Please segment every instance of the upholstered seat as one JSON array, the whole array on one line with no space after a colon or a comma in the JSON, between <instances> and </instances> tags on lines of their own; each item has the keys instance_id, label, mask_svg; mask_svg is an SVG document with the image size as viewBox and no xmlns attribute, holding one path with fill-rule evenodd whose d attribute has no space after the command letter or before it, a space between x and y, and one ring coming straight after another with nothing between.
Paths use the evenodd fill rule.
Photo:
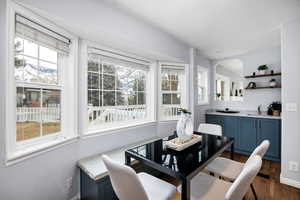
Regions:
<instances>
[{"instance_id":1,"label":"upholstered seat","mask_svg":"<svg viewBox=\"0 0 300 200\"><path fill-rule=\"evenodd\" d=\"M221 157L218 157L212 161L206 168L206 170L207 170L214 173L216 176L220 176L228 178L230 181L234 181L241 172L244 166L244 163L241 163L236 161Z\"/></svg>"},{"instance_id":2,"label":"upholstered seat","mask_svg":"<svg viewBox=\"0 0 300 200\"><path fill-rule=\"evenodd\" d=\"M229 189L232 184L228 182L221 180L217 178L204 173L201 173L191 180L191 200L214 200L225 199L225 195L226 193ZM177 191L181 192L181 186L179 186Z\"/></svg>"},{"instance_id":3,"label":"upholstered seat","mask_svg":"<svg viewBox=\"0 0 300 200\"><path fill-rule=\"evenodd\" d=\"M175 192L176 192L176 188L175 186L168 183L155 177L145 173L139 173L138 176L148 196L149 200L169 199L171 199Z\"/></svg>"},{"instance_id":4,"label":"upholstered seat","mask_svg":"<svg viewBox=\"0 0 300 200\"><path fill-rule=\"evenodd\" d=\"M250 185L259 171L262 164L262 160L260 156L254 155L247 162L244 166L243 169L233 183L227 182L210 175L202 173L199 174L191 180L191 199L194 200L241 200L246 193ZM181 192L181 186L179 186L177 191Z\"/></svg>"},{"instance_id":5,"label":"upholstered seat","mask_svg":"<svg viewBox=\"0 0 300 200\"><path fill-rule=\"evenodd\" d=\"M102 158L105 165L108 171L111 181L114 190L119 199L124 200L168 200L174 195L176 191L176 187L164 181L145 173L136 174L134 170L128 166L122 165L112 160L107 156L103 154Z\"/></svg>"}]
</instances>

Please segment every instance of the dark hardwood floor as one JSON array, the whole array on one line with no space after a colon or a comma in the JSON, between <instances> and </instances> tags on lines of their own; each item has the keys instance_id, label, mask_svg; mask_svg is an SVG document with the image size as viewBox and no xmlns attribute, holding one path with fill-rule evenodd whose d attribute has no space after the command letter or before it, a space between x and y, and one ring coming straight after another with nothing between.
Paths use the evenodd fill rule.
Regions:
<instances>
[{"instance_id":1,"label":"dark hardwood floor","mask_svg":"<svg viewBox=\"0 0 300 200\"><path fill-rule=\"evenodd\" d=\"M264 160L260 173L266 174L271 177L268 179L258 176L255 179L253 183L259 200L300 200L300 190L290 186L285 185L280 183L280 163ZM236 161L245 162L248 157L236 153L234 157ZM173 184L178 185L181 183L173 178L168 177L164 177L164 179ZM246 200L255 200L250 188L245 197ZM172 200L181 200L180 195L181 194L177 193ZM229 154L225 153L221 156L229 158Z\"/></svg>"}]
</instances>

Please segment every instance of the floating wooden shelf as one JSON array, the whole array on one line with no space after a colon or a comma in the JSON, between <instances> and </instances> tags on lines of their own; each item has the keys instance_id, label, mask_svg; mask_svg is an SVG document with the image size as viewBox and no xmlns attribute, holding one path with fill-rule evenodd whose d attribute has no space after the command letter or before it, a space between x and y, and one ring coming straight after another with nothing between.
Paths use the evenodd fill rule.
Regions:
<instances>
[{"instance_id":1,"label":"floating wooden shelf","mask_svg":"<svg viewBox=\"0 0 300 200\"><path fill-rule=\"evenodd\" d=\"M247 89L251 90L256 89L272 89L281 88L281 86L277 86L273 87L269 86L259 86L261 87L249 88L244 88Z\"/></svg>"},{"instance_id":2,"label":"floating wooden shelf","mask_svg":"<svg viewBox=\"0 0 300 200\"><path fill-rule=\"evenodd\" d=\"M246 76L244 77L247 78L253 78L268 77L277 76L281 76L281 73L275 73L271 74L267 74L259 75L260 74L253 76L254 75Z\"/></svg>"}]
</instances>

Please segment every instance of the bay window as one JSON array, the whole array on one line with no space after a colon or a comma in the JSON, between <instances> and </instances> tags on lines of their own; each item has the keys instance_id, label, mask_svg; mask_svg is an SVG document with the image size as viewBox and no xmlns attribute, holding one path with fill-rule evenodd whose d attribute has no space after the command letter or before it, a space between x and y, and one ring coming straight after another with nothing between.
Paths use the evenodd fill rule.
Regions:
<instances>
[{"instance_id":1,"label":"bay window","mask_svg":"<svg viewBox=\"0 0 300 200\"><path fill-rule=\"evenodd\" d=\"M75 69L74 53L77 47L77 40L66 32L58 33L60 28L25 9L15 5L11 18L11 23L15 25L11 29L12 33L10 37L12 41L11 45L9 75L8 80L11 80L8 90L8 98L14 102L8 109L9 128L8 141L8 158L13 157L23 153L34 146L45 145L47 142L60 141L76 136L75 122L76 118L75 113L76 109L75 100L74 101L76 92L70 86L74 89L76 68ZM67 116L65 112L73 113L73 116ZM68 104L65 99L68 95Z\"/></svg>"},{"instance_id":2,"label":"bay window","mask_svg":"<svg viewBox=\"0 0 300 200\"><path fill-rule=\"evenodd\" d=\"M150 81L151 75L149 62L140 60L114 53L108 52L98 49L90 47L88 51L87 76L87 99L88 121L88 130L99 130L111 127L119 127L123 125L127 125L133 123L137 123L149 120L152 118L153 112L150 107L152 100L150 94Z\"/></svg>"},{"instance_id":3,"label":"bay window","mask_svg":"<svg viewBox=\"0 0 300 200\"><path fill-rule=\"evenodd\" d=\"M160 96L160 115L163 120L168 120L177 119L179 115L179 108L187 108L187 87L186 80L187 72L186 65L175 64L161 63L160 66L161 71L160 76L160 89L161 93Z\"/></svg>"}]
</instances>

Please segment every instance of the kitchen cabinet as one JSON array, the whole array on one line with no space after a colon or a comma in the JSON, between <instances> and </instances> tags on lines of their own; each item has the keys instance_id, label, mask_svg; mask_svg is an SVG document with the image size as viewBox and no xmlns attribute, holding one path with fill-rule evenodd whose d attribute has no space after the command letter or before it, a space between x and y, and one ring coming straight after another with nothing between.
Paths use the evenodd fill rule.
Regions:
<instances>
[{"instance_id":1,"label":"kitchen cabinet","mask_svg":"<svg viewBox=\"0 0 300 200\"><path fill-rule=\"evenodd\" d=\"M223 135L226 136L233 137L235 140L235 152L247 155L250 155L253 151L263 140L268 139L271 144L267 153L264 158L275 161L280 161L280 157L281 135L281 119L268 119L252 117L245 117L235 116L206 114L206 123L210 123L217 124L221 125L223 129Z\"/></svg>"}]
</instances>

